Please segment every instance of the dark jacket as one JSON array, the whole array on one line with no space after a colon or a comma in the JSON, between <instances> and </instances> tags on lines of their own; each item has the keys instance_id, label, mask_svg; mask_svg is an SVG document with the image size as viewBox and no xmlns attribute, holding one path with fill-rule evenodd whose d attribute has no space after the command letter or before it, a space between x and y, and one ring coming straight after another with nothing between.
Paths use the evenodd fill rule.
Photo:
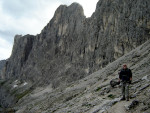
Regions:
<instances>
[{"instance_id":1,"label":"dark jacket","mask_svg":"<svg viewBox=\"0 0 150 113\"><path fill-rule=\"evenodd\" d=\"M130 78L132 78L132 74L131 70L127 68L128 69L122 69L119 74L119 78L123 81L130 81Z\"/></svg>"}]
</instances>

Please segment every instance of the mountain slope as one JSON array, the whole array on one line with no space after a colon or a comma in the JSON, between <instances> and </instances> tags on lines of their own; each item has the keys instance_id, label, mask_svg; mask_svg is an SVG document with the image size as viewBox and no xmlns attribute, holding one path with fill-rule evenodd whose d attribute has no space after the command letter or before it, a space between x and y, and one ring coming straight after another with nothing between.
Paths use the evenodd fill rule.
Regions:
<instances>
[{"instance_id":1,"label":"mountain slope","mask_svg":"<svg viewBox=\"0 0 150 113\"><path fill-rule=\"evenodd\" d=\"M147 41L147 42L125 55L113 62L109 64L104 68L78 81L72 83L66 86L61 86L58 88L54 89L53 90L51 86L43 87L38 87L33 91L21 99L18 103L14 108L19 111L16 113L22 113L23 111L35 113L39 112L46 113L53 112L60 113L64 112L65 113L71 112L72 113L82 112L91 113L100 113L104 112L111 113L120 113L119 110L122 113L135 112L133 113L140 112L150 112L150 106L149 108L150 100L150 93L149 95L150 87L150 40ZM131 86L130 87L130 96L131 98L129 102L124 101L120 102L121 93L121 89L119 86L112 88L109 83L112 79L118 78L118 72L121 68L123 63L126 63L133 73L133 81ZM139 103L139 104L132 107L130 107L130 103L134 102L132 101L136 99Z\"/></svg>"},{"instance_id":2,"label":"mountain slope","mask_svg":"<svg viewBox=\"0 0 150 113\"><path fill-rule=\"evenodd\" d=\"M2 75L7 79L19 79L23 81L29 81L37 85L45 85L52 84L52 88L56 88L61 85L67 85L67 84L85 77L98 70L135 48L149 39L150 19L150 15L149 11L150 1L148 0L137 0L133 1L129 0L104 0L106 1L100 0L97 4L96 10L90 18L85 18L82 7L76 3L71 4L70 6L62 5L57 9L53 18L42 31L41 33L35 36L28 35L24 36L17 35L14 41L14 45L11 57L8 60L4 68Z\"/></svg>"}]
</instances>

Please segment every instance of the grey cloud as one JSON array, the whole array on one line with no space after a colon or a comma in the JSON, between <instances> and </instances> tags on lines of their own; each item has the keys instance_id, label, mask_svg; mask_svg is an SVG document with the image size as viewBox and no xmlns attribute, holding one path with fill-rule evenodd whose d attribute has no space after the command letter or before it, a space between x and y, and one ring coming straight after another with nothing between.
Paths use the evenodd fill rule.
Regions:
<instances>
[{"instance_id":1,"label":"grey cloud","mask_svg":"<svg viewBox=\"0 0 150 113\"><path fill-rule=\"evenodd\" d=\"M57 1L51 0L1 0L1 4L3 13L7 15L9 15L13 18L16 19L16 24L18 19L19 21L21 17L22 18L34 18L38 19L38 17L33 17L36 16L32 13L36 11L38 12L43 10L41 9L46 6L43 5L51 6L52 5ZM24 36L24 32L19 30L20 29L7 28L9 29L5 28L4 31L0 31L0 36L9 41L13 41L14 36L19 33L23 34ZM1 24L3 24L2 22Z\"/></svg>"},{"instance_id":2,"label":"grey cloud","mask_svg":"<svg viewBox=\"0 0 150 113\"><path fill-rule=\"evenodd\" d=\"M23 1L28 1L26 0L2 0L2 7L3 11L10 15L14 17L20 17L26 14L32 10L33 8L34 10L34 5L29 5L33 2L30 3L30 0L29 3Z\"/></svg>"},{"instance_id":3,"label":"grey cloud","mask_svg":"<svg viewBox=\"0 0 150 113\"><path fill-rule=\"evenodd\" d=\"M3 11L14 17L18 18L24 16L28 16L30 15L31 17L32 12L38 10L38 9L42 10L42 6L43 7L41 3L45 3L43 2L47 3L47 5L49 4L50 6L57 1L52 0L3 0L1 1L2 3L2 7ZM64 2L64 0L59 0L62 1Z\"/></svg>"},{"instance_id":4,"label":"grey cloud","mask_svg":"<svg viewBox=\"0 0 150 113\"><path fill-rule=\"evenodd\" d=\"M7 41L11 43L14 39L15 34L16 36L15 32L10 31L12 32L8 31L1 31L0 29L0 36L7 40Z\"/></svg>"}]
</instances>

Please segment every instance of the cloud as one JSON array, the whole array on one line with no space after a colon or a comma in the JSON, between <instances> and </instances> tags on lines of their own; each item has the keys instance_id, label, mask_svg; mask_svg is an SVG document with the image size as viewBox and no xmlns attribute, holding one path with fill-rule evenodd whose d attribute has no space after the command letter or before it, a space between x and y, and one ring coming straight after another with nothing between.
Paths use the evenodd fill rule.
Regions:
<instances>
[{"instance_id":1,"label":"cloud","mask_svg":"<svg viewBox=\"0 0 150 113\"><path fill-rule=\"evenodd\" d=\"M87 17L91 16L95 9L97 0L54 0L56 1L52 0L0 0L0 16L1 14L0 23L0 40L3 40L4 43L10 45L8 46L1 45L2 42L0 42L0 52L6 57L0 57L0 61L3 58L8 58L10 55L13 43L14 37L17 34L25 35L26 34L30 34L35 35L40 33L41 31L47 24L53 16L56 9L62 4L70 5L71 3L76 2L80 3L83 7L85 14Z\"/></svg>"},{"instance_id":2,"label":"cloud","mask_svg":"<svg viewBox=\"0 0 150 113\"><path fill-rule=\"evenodd\" d=\"M12 1L8 0L2 0L0 6L1 4L0 14L4 18L0 18L1 23L0 26L0 30L6 31L6 30L18 32L15 34L23 34L23 35L27 34L31 34L35 35L41 31L42 29L48 22L53 15L55 10L61 3L62 2L51 2L47 0L34 0L26 2L28 1L26 0L16 0ZM38 1L40 2L37 2Z\"/></svg>"},{"instance_id":3,"label":"cloud","mask_svg":"<svg viewBox=\"0 0 150 113\"><path fill-rule=\"evenodd\" d=\"M12 44L0 37L0 50L1 56L0 54L0 59L5 59L9 57L11 53Z\"/></svg>"},{"instance_id":4,"label":"cloud","mask_svg":"<svg viewBox=\"0 0 150 113\"><path fill-rule=\"evenodd\" d=\"M10 42L14 41L13 40L13 38L9 38L13 35L15 35L15 33L14 32L6 31L1 31L0 29L0 37L2 37Z\"/></svg>"}]
</instances>

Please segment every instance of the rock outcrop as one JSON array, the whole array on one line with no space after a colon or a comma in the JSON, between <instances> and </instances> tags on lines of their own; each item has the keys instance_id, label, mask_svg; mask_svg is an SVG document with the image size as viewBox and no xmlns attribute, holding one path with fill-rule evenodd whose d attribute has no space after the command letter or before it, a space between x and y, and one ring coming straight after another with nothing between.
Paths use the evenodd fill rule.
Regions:
<instances>
[{"instance_id":1,"label":"rock outcrop","mask_svg":"<svg viewBox=\"0 0 150 113\"><path fill-rule=\"evenodd\" d=\"M6 62L6 60L1 60L0 63L0 71L2 69Z\"/></svg>"},{"instance_id":2,"label":"rock outcrop","mask_svg":"<svg viewBox=\"0 0 150 113\"><path fill-rule=\"evenodd\" d=\"M4 66L6 62L6 60L1 60L0 63L0 72Z\"/></svg>"},{"instance_id":3,"label":"rock outcrop","mask_svg":"<svg viewBox=\"0 0 150 113\"><path fill-rule=\"evenodd\" d=\"M111 62L117 59L143 43L149 39L150 31L150 0L133 0L135 1L127 0L101 0L97 3L96 10L90 18L85 18L82 7L78 3L74 3L69 6L61 5L56 11L52 19L42 31L41 33L35 36L28 35L24 36L16 36L14 41L14 45L11 57L7 61L2 75L6 78L16 78L24 80L32 81L33 83L37 83L37 85L50 84L55 88L61 85L65 85L69 83L80 79L85 77L90 74L104 67Z\"/></svg>"},{"instance_id":4,"label":"rock outcrop","mask_svg":"<svg viewBox=\"0 0 150 113\"><path fill-rule=\"evenodd\" d=\"M0 63L0 79L3 79L3 76L1 76L2 74L2 72L6 62L6 60L1 60Z\"/></svg>"}]
</instances>

